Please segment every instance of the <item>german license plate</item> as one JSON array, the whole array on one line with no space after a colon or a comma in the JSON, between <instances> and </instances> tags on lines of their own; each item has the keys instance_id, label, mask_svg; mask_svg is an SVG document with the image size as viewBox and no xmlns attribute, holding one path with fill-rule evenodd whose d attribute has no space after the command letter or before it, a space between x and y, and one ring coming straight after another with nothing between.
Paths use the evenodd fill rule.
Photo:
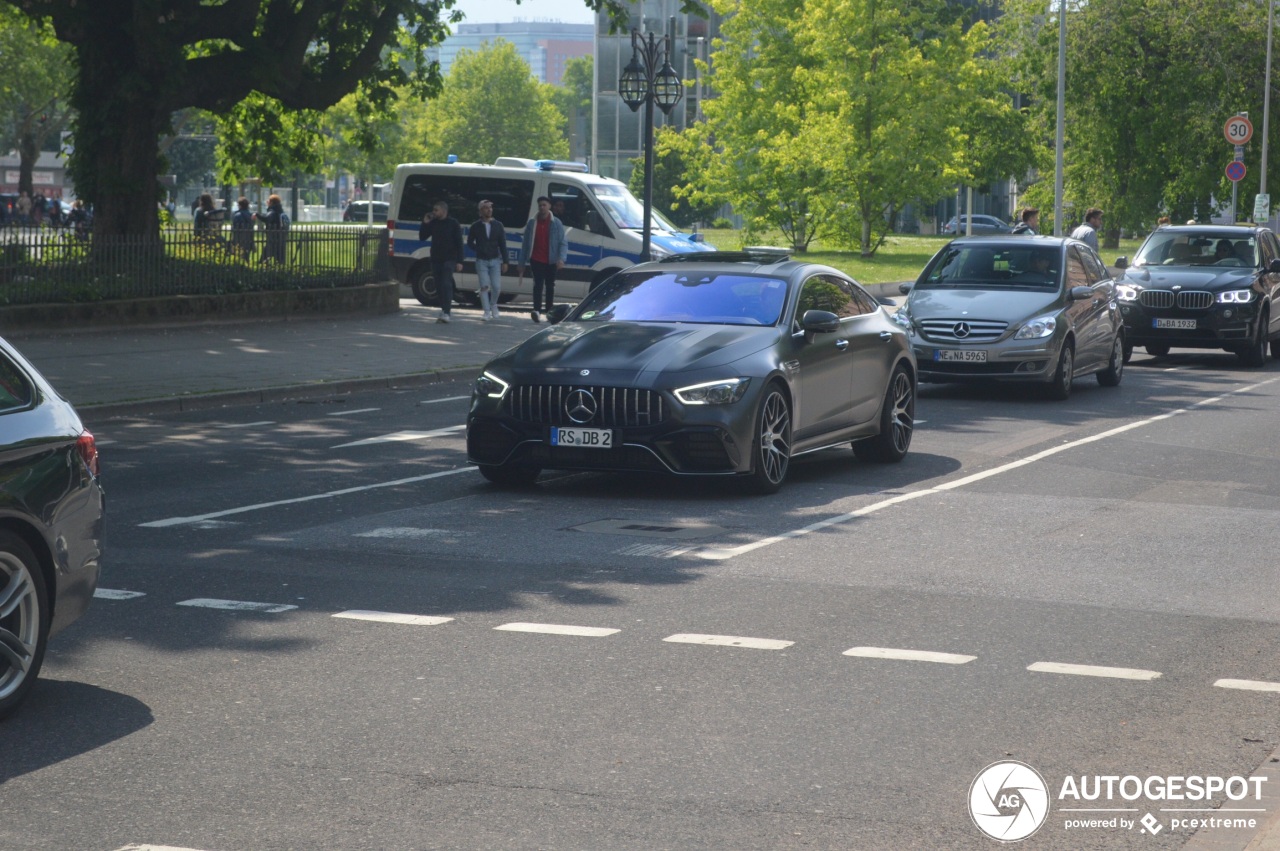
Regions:
<instances>
[{"instance_id":1,"label":"german license plate","mask_svg":"<svg viewBox=\"0 0 1280 851\"><path fill-rule=\"evenodd\" d=\"M1194 319L1173 319L1157 318L1153 320L1153 327L1159 329L1189 329L1194 330L1197 326L1197 321Z\"/></svg>"},{"instance_id":2,"label":"german license plate","mask_svg":"<svg viewBox=\"0 0 1280 851\"><path fill-rule=\"evenodd\" d=\"M935 350L933 359L936 361L953 362L978 362L985 363L988 359L986 350Z\"/></svg>"},{"instance_id":3,"label":"german license plate","mask_svg":"<svg viewBox=\"0 0 1280 851\"><path fill-rule=\"evenodd\" d=\"M562 428L552 427L550 433L550 442L552 446L583 448L595 448L608 449L612 448L613 431L606 429L576 428Z\"/></svg>"}]
</instances>

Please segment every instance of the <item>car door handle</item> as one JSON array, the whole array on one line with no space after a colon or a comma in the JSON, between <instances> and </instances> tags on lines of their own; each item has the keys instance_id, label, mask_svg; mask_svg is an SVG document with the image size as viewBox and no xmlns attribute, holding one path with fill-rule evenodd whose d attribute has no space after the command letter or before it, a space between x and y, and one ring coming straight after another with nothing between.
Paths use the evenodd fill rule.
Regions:
<instances>
[{"instance_id":1,"label":"car door handle","mask_svg":"<svg viewBox=\"0 0 1280 851\"><path fill-rule=\"evenodd\" d=\"M838 350L843 351L847 349L849 345L848 340L844 339L839 339L835 341L835 346Z\"/></svg>"},{"instance_id":2,"label":"car door handle","mask_svg":"<svg viewBox=\"0 0 1280 851\"><path fill-rule=\"evenodd\" d=\"M893 337L892 333L887 331L883 331L879 333L879 337L882 341L887 342L891 341Z\"/></svg>"}]
</instances>

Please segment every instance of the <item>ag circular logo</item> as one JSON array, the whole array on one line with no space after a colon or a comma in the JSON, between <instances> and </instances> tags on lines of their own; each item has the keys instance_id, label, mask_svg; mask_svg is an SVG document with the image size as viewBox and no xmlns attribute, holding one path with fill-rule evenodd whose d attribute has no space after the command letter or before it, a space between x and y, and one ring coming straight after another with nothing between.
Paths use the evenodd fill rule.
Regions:
<instances>
[{"instance_id":1,"label":"ag circular logo","mask_svg":"<svg viewBox=\"0 0 1280 851\"><path fill-rule=\"evenodd\" d=\"M980 831L993 839L1004 842L1015 842L1031 836L1043 825L1049 813L1049 793L1044 779L1033 767L1017 761L1002 761L991 764L976 776L970 788L968 804L971 817Z\"/></svg>"}]
</instances>

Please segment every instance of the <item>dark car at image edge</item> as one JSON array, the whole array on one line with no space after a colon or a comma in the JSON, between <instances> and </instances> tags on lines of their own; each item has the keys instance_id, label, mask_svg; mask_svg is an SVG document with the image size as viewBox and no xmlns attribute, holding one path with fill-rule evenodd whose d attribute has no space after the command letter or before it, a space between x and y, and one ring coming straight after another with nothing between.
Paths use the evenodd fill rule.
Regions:
<instances>
[{"instance_id":1,"label":"dark car at image edge","mask_svg":"<svg viewBox=\"0 0 1280 851\"><path fill-rule=\"evenodd\" d=\"M99 479L99 463L95 439L84 427L75 411L13 347L0 338L0 719L16 710L33 688L44 658L49 639L85 613L97 585L102 544L104 496Z\"/></svg>"},{"instance_id":2,"label":"dark car at image edge","mask_svg":"<svg viewBox=\"0 0 1280 851\"><path fill-rule=\"evenodd\" d=\"M838 271L773 253L746 251L675 257L632 267L602 282L575 308L555 307L553 321L562 320L488 363L477 381L467 422L468 457L490 481L510 485L532 483L542 469L626 471L699 476L743 476L755 492L770 493L782 486L793 456L841 444L850 445L860 460L895 462L906 456L914 426L916 367L906 335L872 296Z\"/></svg>"}]
</instances>

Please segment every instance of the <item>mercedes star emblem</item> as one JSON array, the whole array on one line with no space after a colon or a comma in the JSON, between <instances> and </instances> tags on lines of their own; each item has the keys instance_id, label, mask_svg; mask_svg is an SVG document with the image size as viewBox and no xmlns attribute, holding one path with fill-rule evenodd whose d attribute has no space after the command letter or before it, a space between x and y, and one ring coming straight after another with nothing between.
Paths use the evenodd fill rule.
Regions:
<instances>
[{"instance_id":1,"label":"mercedes star emblem","mask_svg":"<svg viewBox=\"0 0 1280 851\"><path fill-rule=\"evenodd\" d=\"M580 371L580 375L585 377L586 376L590 375L590 370L588 369L583 369Z\"/></svg>"},{"instance_id":2,"label":"mercedes star emblem","mask_svg":"<svg viewBox=\"0 0 1280 851\"><path fill-rule=\"evenodd\" d=\"M967 338L971 332L970 325L966 322L958 322L954 325L953 330L954 336L959 339Z\"/></svg>"},{"instance_id":3,"label":"mercedes star emblem","mask_svg":"<svg viewBox=\"0 0 1280 851\"><path fill-rule=\"evenodd\" d=\"M590 422L595 416L597 412L597 403L592 394L587 389L575 389L567 396L564 405L566 415L575 423L582 424Z\"/></svg>"}]
</instances>

